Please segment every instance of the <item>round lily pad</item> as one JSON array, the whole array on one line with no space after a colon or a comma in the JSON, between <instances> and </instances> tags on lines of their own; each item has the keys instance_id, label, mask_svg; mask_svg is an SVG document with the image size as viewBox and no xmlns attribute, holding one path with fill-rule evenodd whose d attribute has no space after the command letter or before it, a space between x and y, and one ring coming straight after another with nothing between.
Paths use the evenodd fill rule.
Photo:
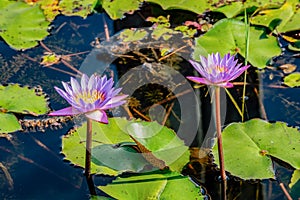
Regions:
<instances>
[{"instance_id":1,"label":"round lily pad","mask_svg":"<svg viewBox=\"0 0 300 200\"><path fill-rule=\"evenodd\" d=\"M269 123L260 119L253 119L243 123L233 123L229 125L223 130L222 134L225 165L225 169L233 175L245 179L262 179L275 178L273 166L272 165L271 156L283 161L298 169L300 168L300 133L296 128L288 127L284 122ZM217 144L213 148L213 154L217 163L219 163L218 157Z\"/></svg>"}]
</instances>

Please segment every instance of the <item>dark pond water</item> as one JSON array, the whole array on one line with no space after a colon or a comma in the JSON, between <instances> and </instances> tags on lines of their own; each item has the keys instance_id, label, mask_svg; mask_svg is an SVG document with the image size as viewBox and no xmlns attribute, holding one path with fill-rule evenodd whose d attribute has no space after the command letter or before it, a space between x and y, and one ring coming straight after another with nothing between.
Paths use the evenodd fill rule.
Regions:
<instances>
[{"instance_id":1,"label":"dark pond water","mask_svg":"<svg viewBox=\"0 0 300 200\"><path fill-rule=\"evenodd\" d=\"M63 160L64 156L60 154L61 146L61 138L75 124L67 122L53 129L47 129L43 132L35 129L24 132L13 133L11 139L0 138L0 161L8 170L13 180L13 184L7 181L0 169L0 199L89 199L88 187L81 168L75 167ZM17 52L7 47L4 43L0 42L1 67L0 80L2 84L11 83L16 83L33 86L40 85L51 100L50 107L56 110L66 106L66 102L62 100L52 87L61 85L60 81L69 81L69 75L46 67L42 67L39 63L42 55L46 50L40 46L23 52ZM59 17L55 20L51 35L43 43L56 54L65 55L76 52L93 51L95 38L105 41L103 18L107 22L111 35L117 30L134 25L139 26L147 25L142 19L113 22L101 15L96 14L88 17L84 20L78 17ZM275 121L284 121L291 125L299 125L300 117L300 106L300 89L273 88L268 86L278 84L282 79L282 71L278 70L267 70L258 77L253 75L253 79L259 79L261 86L254 86L262 91L258 97L253 91L253 87L249 87L247 94L247 108L248 118L259 117L260 102L264 105L268 120ZM228 181L230 186L229 199L249 199L282 200L284 196L276 181L268 180L247 182L232 178ZM204 185L213 200L219 198L218 174L214 168L197 161L192 164L196 171L188 170L186 171L199 183ZM202 102L203 117L201 130L202 134L207 130L210 118L210 100L204 88L198 95ZM300 58L291 58L291 53L286 52L286 56L277 58L274 66L287 62L300 66ZM278 172L286 186L291 176L291 170L276 163ZM226 123L240 120L232 104L228 103L227 107L229 111L226 116ZM116 80L125 70L117 66L123 59L115 61L108 72L114 71ZM89 53L71 57L70 63L78 68ZM112 177L104 176L96 176L96 182L104 184L112 180ZM73 73L75 73L62 63L52 66ZM294 198L299 197L300 193L296 188L291 191ZM175 117L168 122L170 126L176 129ZM237 87L233 92L238 96L241 94L241 87ZM159 86L149 86L148 90L159 89ZM187 74L192 72L184 70L180 73ZM92 64L100 60L89 60ZM146 102L143 106L147 106L152 102ZM196 140L192 145L200 145ZM276 78L270 80L270 74ZM135 96L139 98L139 90ZM201 135L199 140L205 136ZM165 91L162 88L159 92ZM176 111L176 104L173 109ZM104 194L98 191L99 195Z\"/></svg>"}]
</instances>

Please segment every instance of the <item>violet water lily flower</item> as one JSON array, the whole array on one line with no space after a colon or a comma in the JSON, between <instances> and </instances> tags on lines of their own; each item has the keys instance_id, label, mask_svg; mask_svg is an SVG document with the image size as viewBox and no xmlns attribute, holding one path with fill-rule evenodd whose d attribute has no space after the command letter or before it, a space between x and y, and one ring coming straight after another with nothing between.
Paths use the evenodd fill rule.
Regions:
<instances>
[{"instance_id":1,"label":"violet water lily flower","mask_svg":"<svg viewBox=\"0 0 300 200\"><path fill-rule=\"evenodd\" d=\"M122 88L116 89L113 86L114 83L111 77L109 80L106 76L100 77L96 75L93 75L89 78L86 74L83 74L81 80L81 86L77 81L77 80L71 77L71 83L70 85L64 82L62 82L65 91L57 87L54 87L57 92L72 106L56 111L49 114L51 116L63 116L70 115L85 114L89 118L96 121L104 123L108 123L107 114L106 116L105 110L122 105L127 101L123 100L129 95L118 95Z\"/></svg>"},{"instance_id":2,"label":"violet water lily flower","mask_svg":"<svg viewBox=\"0 0 300 200\"><path fill-rule=\"evenodd\" d=\"M242 64L238 64L238 61L234 59L234 56L230 56L230 53L226 54L223 58L221 58L219 53L214 54L214 53L210 54L209 54L207 58L202 56L200 56L200 63L190 60L190 62L196 70L200 73L202 77L198 77L188 76L187 78L192 81L203 84L217 86L227 88L233 87L233 84L229 82L235 79L241 75L246 69L250 67L250 65L245 66L241 67Z\"/></svg>"}]
</instances>

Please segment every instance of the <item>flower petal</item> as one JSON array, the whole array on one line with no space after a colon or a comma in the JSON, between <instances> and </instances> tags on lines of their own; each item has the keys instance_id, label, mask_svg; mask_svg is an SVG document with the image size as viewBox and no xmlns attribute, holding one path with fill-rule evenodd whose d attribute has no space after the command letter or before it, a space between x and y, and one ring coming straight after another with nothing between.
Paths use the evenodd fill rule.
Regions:
<instances>
[{"instance_id":1,"label":"flower petal","mask_svg":"<svg viewBox=\"0 0 300 200\"><path fill-rule=\"evenodd\" d=\"M73 91L75 95L79 93L81 93L81 88L78 82L75 78L71 77L71 86Z\"/></svg>"},{"instance_id":2,"label":"flower petal","mask_svg":"<svg viewBox=\"0 0 300 200\"><path fill-rule=\"evenodd\" d=\"M72 88L69 86L70 85L64 82L62 82L62 84L65 90L70 96L74 94L73 93Z\"/></svg>"},{"instance_id":3,"label":"flower petal","mask_svg":"<svg viewBox=\"0 0 300 200\"><path fill-rule=\"evenodd\" d=\"M88 85L89 79L87 75L85 74L83 74L81 80L81 86L82 92L87 92L88 90Z\"/></svg>"},{"instance_id":4,"label":"flower petal","mask_svg":"<svg viewBox=\"0 0 300 200\"><path fill-rule=\"evenodd\" d=\"M119 106L125 103L127 101L121 101L127 97L129 96L127 95L121 95L113 97L109 102L107 102L103 107L102 105L101 109L108 109Z\"/></svg>"},{"instance_id":5,"label":"flower petal","mask_svg":"<svg viewBox=\"0 0 300 200\"><path fill-rule=\"evenodd\" d=\"M94 110L94 111L86 113L85 112L86 117L90 118L90 119L100 122L108 124L106 123L108 123L108 119L106 113L102 110Z\"/></svg>"},{"instance_id":6,"label":"flower petal","mask_svg":"<svg viewBox=\"0 0 300 200\"><path fill-rule=\"evenodd\" d=\"M208 79L198 77L188 76L187 78L192 81L198 83L208 85L212 85L212 83L207 80Z\"/></svg>"},{"instance_id":7,"label":"flower petal","mask_svg":"<svg viewBox=\"0 0 300 200\"><path fill-rule=\"evenodd\" d=\"M52 112L47 115L51 116L62 116L75 115L80 113L80 112L72 107L69 107L55 111Z\"/></svg>"}]
</instances>

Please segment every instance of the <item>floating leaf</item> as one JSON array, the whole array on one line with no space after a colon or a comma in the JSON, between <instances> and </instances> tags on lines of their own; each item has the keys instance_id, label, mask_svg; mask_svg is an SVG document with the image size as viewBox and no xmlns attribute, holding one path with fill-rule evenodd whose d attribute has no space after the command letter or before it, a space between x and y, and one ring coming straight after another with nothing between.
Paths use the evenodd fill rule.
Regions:
<instances>
[{"instance_id":1,"label":"floating leaf","mask_svg":"<svg viewBox=\"0 0 300 200\"><path fill-rule=\"evenodd\" d=\"M114 1L108 0L103 0L102 2L102 6L111 18L111 19L115 20L123 17L125 13L132 13L139 8L140 5L142 1L138 0L112 0Z\"/></svg>"},{"instance_id":2,"label":"floating leaf","mask_svg":"<svg viewBox=\"0 0 300 200\"><path fill-rule=\"evenodd\" d=\"M21 126L14 114L8 113L4 113L0 112L0 134L3 133L7 133L14 132L20 130L21 130Z\"/></svg>"},{"instance_id":3,"label":"floating leaf","mask_svg":"<svg viewBox=\"0 0 300 200\"><path fill-rule=\"evenodd\" d=\"M299 30L300 28L300 23L299 25L300 17L300 10L296 8L298 3L299 5L299 0L287 0L281 7L277 9L262 10L255 16L250 19L252 24L261 25L269 27L270 27L272 31L276 26L276 30L281 33L282 32L286 32L290 31Z\"/></svg>"},{"instance_id":4,"label":"floating leaf","mask_svg":"<svg viewBox=\"0 0 300 200\"><path fill-rule=\"evenodd\" d=\"M284 84L290 87L299 87L300 85L300 73L298 72L294 72L296 73L289 74L288 76L284 77Z\"/></svg>"},{"instance_id":5,"label":"floating leaf","mask_svg":"<svg viewBox=\"0 0 300 200\"><path fill-rule=\"evenodd\" d=\"M200 37L196 39L195 51L193 56L195 60L199 60L199 55L207 56L207 54L212 53L219 52L223 56L229 52L234 53L238 53L244 57L246 48L245 37L246 30L244 23L233 19L223 19L216 23L207 33ZM264 68L272 57L279 55L281 51L278 45L275 37L267 36L264 29L251 27L250 32L248 61L254 66L260 68Z\"/></svg>"},{"instance_id":6,"label":"floating leaf","mask_svg":"<svg viewBox=\"0 0 300 200\"><path fill-rule=\"evenodd\" d=\"M63 14L69 16L80 16L84 18L88 16L87 15L92 13L98 1L99 0L75 0L77 1L71 0L61 0L59 3L60 10L62 13Z\"/></svg>"},{"instance_id":7,"label":"floating leaf","mask_svg":"<svg viewBox=\"0 0 300 200\"><path fill-rule=\"evenodd\" d=\"M268 156L272 156L285 162L296 168L300 168L300 132L295 128L287 127L285 123L281 122L277 122L273 124L267 122L259 119L253 119L243 123L233 123L226 127L222 133L225 164L225 169L233 175L245 179L263 179L274 178L274 175L271 158ZM217 144L213 148L213 154L218 164L218 157Z\"/></svg>"},{"instance_id":8,"label":"floating leaf","mask_svg":"<svg viewBox=\"0 0 300 200\"><path fill-rule=\"evenodd\" d=\"M289 185L290 189L291 188L299 181L300 181L300 170L298 169L296 170L294 170L291 180L290 184Z\"/></svg>"},{"instance_id":9,"label":"floating leaf","mask_svg":"<svg viewBox=\"0 0 300 200\"><path fill-rule=\"evenodd\" d=\"M1 0L0 5L0 36L13 48L17 49L17 50L30 48L35 46L39 43L37 41L41 40L48 35L47 29L49 24L46 20L43 13L40 9L38 5L32 6L20 1Z\"/></svg>"},{"instance_id":10,"label":"floating leaf","mask_svg":"<svg viewBox=\"0 0 300 200\"><path fill-rule=\"evenodd\" d=\"M21 87L20 85L16 84L12 84L7 86L0 85L0 108L4 109L7 111L5 112L10 112L26 114L38 115L47 113L49 109L48 107L48 103L46 99L44 94L41 94L37 95L35 89L30 89L27 87Z\"/></svg>"},{"instance_id":11,"label":"floating leaf","mask_svg":"<svg viewBox=\"0 0 300 200\"><path fill-rule=\"evenodd\" d=\"M100 144L117 144L125 142L134 142L124 130L126 130L126 126L128 125L128 121L124 119L120 118L110 118L108 124L104 124L93 121L92 126L93 134L93 138L92 149ZM87 128L85 123L77 129L71 132L67 135L63 137L62 142L62 152L66 157L65 159L70 161L74 164L78 166L85 167L85 154L86 148L85 149L86 130ZM119 172L106 166L102 166L92 162L91 165L91 173L104 174L113 175L117 175L120 173L124 172L124 170Z\"/></svg>"},{"instance_id":12,"label":"floating leaf","mask_svg":"<svg viewBox=\"0 0 300 200\"><path fill-rule=\"evenodd\" d=\"M93 122L92 126L93 128L93 140L92 147L96 149L95 155L92 150L92 155L96 158L103 155L101 155L101 149L106 151L114 146L98 146L100 145L109 144L118 145L129 142L135 142L129 135L129 134L148 149L156 158L166 163L172 170L181 171L182 167L189 161L189 156L188 147L178 138L174 132L166 127L162 126L155 122L143 122L131 121L121 118L110 118L108 124ZM85 163L85 153L86 123L82 126L66 135L63 139L62 151L65 155L67 160L71 161L73 164L84 167ZM98 161L94 160L91 165L91 169L92 173L97 173L113 175L121 174L125 171L132 171L135 169L139 170L145 166L145 162L138 156L140 162L136 167L129 163L128 166L134 166L126 169L119 170L120 168L114 164L112 166L100 165L100 163L108 162L112 163L116 162L115 158L99 158ZM124 147L119 149L114 149L114 152L102 154L105 155L113 155L117 153L117 151L122 152L123 156L127 155L137 157L136 153L124 152ZM129 162L133 162L133 158L128 158ZM140 153L141 157L149 154ZM127 158L121 158L126 160Z\"/></svg>"},{"instance_id":13,"label":"floating leaf","mask_svg":"<svg viewBox=\"0 0 300 200\"><path fill-rule=\"evenodd\" d=\"M139 172L143 170L145 166L149 164L140 153L136 152L131 146L136 144L134 143L130 144L132 145L128 145L118 144L119 145L106 144L95 146L92 150L92 162L97 165L104 166L106 166L120 172L132 171L133 172Z\"/></svg>"},{"instance_id":14,"label":"floating leaf","mask_svg":"<svg viewBox=\"0 0 300 200\"><path fill-rule=\"evenodd\" d=\"M111 183L105 186L98 186L98 188L113 197L117 199L157 199L174 200L178 199L183 200L197 199L199 200L204 199L200 192L200 187L198 187L191 182L188 177L181 175L177 173L169 173L167 174L148 174L133 176L126 178L118 178Z\"/></svg>"},{"instance_id":15,"label":"floating leaf","mask_svg":"<svg viewBox=\"0 0 300 200\"><path fill-rule=\"evenodd\" d=\"M40 5L48 21L53 21L56 16L60 14L59 10L60 10L59 4L59 0L41 0L43 1L38 1L38 2Z\"/></svg>"},{"instance_id":16,"label":"floating leaf","mask_svg":"<svg viewBox=\"0 0 300 200\"><path fill-rule=\"evenodd\" d=\"M189 160L189 153L188 148L181 139L177 137L175 132L168 128L160 125L156 122L141 122L137 123L131 123L127 128L129 134L138 142L142 145L149 151L150 151L152 155L158 159L164 161L165 165L170 167L170 169L176 171L180 172L184 166Z\"/></svg>"},{"instance_id":17,"label":"floating leaf","mask_svg":"<svg viewBox=\"0 0 300 200\"><path fill-rule=\"evenodd\" d=\"M123 31L122 31L120 35L120 38L125 42L132 42L141 40L148 34L147 31L140 29L127 29Z\"/></svg>"}]
</instances>

